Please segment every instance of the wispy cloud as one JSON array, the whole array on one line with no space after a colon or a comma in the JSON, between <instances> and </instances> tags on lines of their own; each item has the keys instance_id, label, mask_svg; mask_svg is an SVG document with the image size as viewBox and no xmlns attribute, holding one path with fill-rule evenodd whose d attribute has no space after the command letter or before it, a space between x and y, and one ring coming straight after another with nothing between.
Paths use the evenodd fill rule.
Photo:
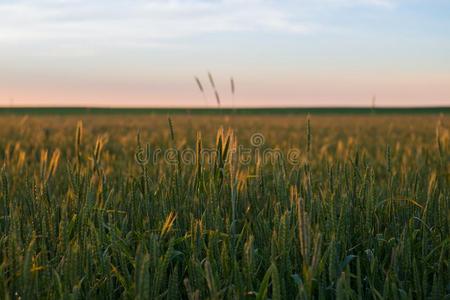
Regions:
<instances>
[{"instance_id":1,"label":"wispy cloud","mask_svg":"<svg viewBox=\"0 0 450 300\"><path fill-rule=\"evenodd\" d=\"M400 2L397 0L319 0L322 4L326 3L331 4L335 4L348 6L363 5L379 6L386 7L393 7L396 3Z\"/></svg>"},{"instance_id":2,"label":"wispy cloud","mask_svg":"<svg viewBox=\"0 0 450 300\"><path fill-rule=\"evenodd\" d=\"M146 1L142 0L126 1L111 1L101 0L97 1L79 0L20 0L18 1L0 1L0 41L18 43L42 43L46 41L61 42L71 41L76 42L98 43L116 41L120 41L124 44L131 43L141 43L158 44L174 38L220 32L265 31L276 31L294 33L307 33L313 30L311 26L300 21L273 1L253 0L248 1L228 0L217 1L173 0L160 0Z\"/></svg>"},{"instance_id":3,"label":"wispy cloud","mask_svg":"<svg viewBox=\"0 0 450 300\"><path fill-rule=\"evenodd\" d=\"M69 48L74 44L77 49L84 45L106 47L110 45L154 47L172 45L181 39L208 34L232 32L270 32L294 34L308 34L322 28L320 17L313 14L319 11L324 11L330 8L344 8L364 5L368 6L392 8L400 0L225 0L84 0L0 0L0 42L4 45L35 45Z\"/></svg>"}]
</instances>

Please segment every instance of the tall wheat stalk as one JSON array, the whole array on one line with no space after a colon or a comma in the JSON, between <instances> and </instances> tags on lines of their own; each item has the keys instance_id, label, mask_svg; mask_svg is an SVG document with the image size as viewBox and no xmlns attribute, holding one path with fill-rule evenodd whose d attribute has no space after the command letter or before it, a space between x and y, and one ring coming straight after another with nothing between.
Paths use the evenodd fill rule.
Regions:
<instances>
[{"instance_id":1,"label":"tall wheat stalk","mask_svg":"<svg viewBox=\"0 0 450 300\"><path fill-rule=\"evenodd\" d=\"M234 108L235 104L235 83L233 77L231 77L230 80L230 85L232 97L232 108Z\"/></svg>"},{"instance_id":2,"label":"tall wheat stalk","mask_svg":"<svg viewBox=\"0 0 450 300\"><path fill-rule=\"evenodd\" d=\"M208 102L206 96L205 91L201 82L199 78L198 77L194 77L195 80L199 89L202 94L204 101L204 103L206 107L208 106Z\"/></svg>"},{"instance_id":3,"label":"tall wheat stalk","mask_svg":"<svg viewBox=\"0 0 450 300\"><path fill-rule=\"evenodd\" d=\"M211 73L209 72L208 71L208 76L212 89L213 89L217 104L220 109L221 104L220 97L216 87L215 82Z\"/></svg>"}]
</instances>

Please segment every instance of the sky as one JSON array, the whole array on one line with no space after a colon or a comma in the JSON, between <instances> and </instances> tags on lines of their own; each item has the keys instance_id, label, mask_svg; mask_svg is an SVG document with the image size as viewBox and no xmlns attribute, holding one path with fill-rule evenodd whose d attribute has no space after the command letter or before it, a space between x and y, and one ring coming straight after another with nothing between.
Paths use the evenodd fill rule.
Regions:
<instances>
[{"instance_id":1,"label":"sky","mask_svg":"<svg viewBox=\"0 0 450 300\"><path fill-rule=\"evenodd\" d=\"M206 73L212 72L223 107L290 106L300 107L323 106L371 106L373 97L377 106L450 106L450 0L156 0L0 0L0 106L45 106L184 107L216 106L216 101ZM200 91L194 79L197 75L205 89L205 97ZM236 89L234 98L230 90L230 77L234 78Z\"/></svg>"}]
</instances>

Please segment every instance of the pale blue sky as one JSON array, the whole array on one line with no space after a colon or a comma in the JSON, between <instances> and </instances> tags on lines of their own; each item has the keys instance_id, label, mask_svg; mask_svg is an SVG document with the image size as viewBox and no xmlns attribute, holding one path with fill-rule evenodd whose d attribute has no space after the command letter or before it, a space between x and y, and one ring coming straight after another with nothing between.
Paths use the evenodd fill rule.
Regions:
<instances>
[{"instance_id":1,"label":"pale blue sky","mask_svg":"<svg viewBox=\"0 0 450 300\"><path fill-rule=\"evenodd\" d=\"M233 0L175 0L171 1L155 0L90 0L0 0L0 105L35 105L155 106L200 106L206 104L192 77L197 75L207 87L206 74L209 69L215 77L224 105L232 106L229 84L230 75L235 77L237 87L235 105L248 106L321 106L370 105L372 96L376 93L378 105L450 105L450 0L299 0L295 1ZM211 90L207 89L208 105L215 106Z\"/></svg>"}]
</instances>

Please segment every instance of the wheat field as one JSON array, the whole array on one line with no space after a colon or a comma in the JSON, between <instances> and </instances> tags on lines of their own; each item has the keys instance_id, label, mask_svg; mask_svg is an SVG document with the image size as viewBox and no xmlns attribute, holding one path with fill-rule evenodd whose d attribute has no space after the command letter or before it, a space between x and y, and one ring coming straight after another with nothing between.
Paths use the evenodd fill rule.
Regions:
<instances>
[{"instance_id":1,"label":"wheat field","mask_svg":"<svg viewBox=\"0 0 450 300\"><path fill-rule=\"evenodd\" d=\"M448 114L412 115L283 115L265 116L239 115L126 115L19 116L3 115L0 119L1 188L0 193L0 299L366 299L450 299L450 118ZM201 155L209 149L209 157Z\"/></svg>"}]
</instances>

